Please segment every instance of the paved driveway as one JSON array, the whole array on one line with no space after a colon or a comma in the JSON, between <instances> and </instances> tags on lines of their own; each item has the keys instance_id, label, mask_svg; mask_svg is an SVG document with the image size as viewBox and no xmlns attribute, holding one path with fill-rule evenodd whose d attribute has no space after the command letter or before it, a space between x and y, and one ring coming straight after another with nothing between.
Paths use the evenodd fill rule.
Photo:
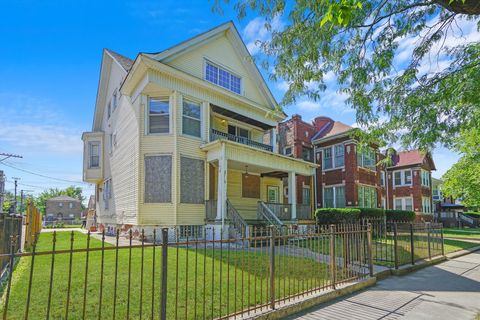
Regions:
<instances>
[{"instance_id":1,"label":"paved driveway","mask_svg":"<svg viewBox=\"0 0 480 320\"><path fill-rule=\"evenodd\" d=\"M437 319L459 320L464 319L475 319L480 313L480 252L472 254L444 262L435 266L429 267L403 277L391 277L378 282L376 286L361 292L330 302L288 319L303 319L308 320L323 319Z\"/></svg>"}]
</instances>

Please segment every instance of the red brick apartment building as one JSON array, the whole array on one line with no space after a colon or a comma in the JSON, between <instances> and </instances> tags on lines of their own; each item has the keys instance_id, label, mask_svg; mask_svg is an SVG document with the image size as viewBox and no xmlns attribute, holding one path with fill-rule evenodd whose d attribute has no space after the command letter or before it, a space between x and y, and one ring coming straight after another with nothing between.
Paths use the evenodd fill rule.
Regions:
<instances>
[{"instance_id":1,"label":"red brick apartment building","mask_svg":"<svg viewBox=\"0 0 480 320\"><path fill-rule=\"evenodd\" d=\"M313 183L304 177L297 177L297 203L308 203L312 193L315 197L314 202L316 207L364 207L414 210L419 214L423 213L432 214L431 170L435 170L435 166L429 154L423 154L417 150L397 153L392 160L393 165L385 170L377 164L383 155L379 151L377 145L371 145L367 148L359 148L356 141L352 136L353 127L327 117L319 116L310 123L303 121L300 115L294 115L292 118L280 124L278 129L280 153L320 164Z\"/></svg>"}]
</instances>

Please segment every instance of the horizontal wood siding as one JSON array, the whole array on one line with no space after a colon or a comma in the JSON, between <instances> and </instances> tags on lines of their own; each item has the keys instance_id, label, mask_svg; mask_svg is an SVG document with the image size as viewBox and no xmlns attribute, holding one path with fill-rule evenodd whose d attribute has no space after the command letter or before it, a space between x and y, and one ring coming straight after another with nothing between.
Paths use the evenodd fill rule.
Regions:
<instances>
[{"instance_id":1,"label":"horizontal wood siding","mask_svg":"<svg viewBox=\"0 0 480 320\"><path fill-rule=\"evenodd\" d=\"M244 96L260 104L266 104L266 102L252 78L247 75L249 74L242 63L253 63L249 56L241 57L225 35L219 38L209 41L203 45L191 51L179 56L173 60L165 63L171 66L199 78L204 79L204 74L205 58L214 63L219 65L231 72L242 78L242 87Z\"/></svg>"},{"instance_id":2,"label":"horizontal wood siding","mask_svg":"<svg viewBox=\"0 0 480 320\"><path fill-rule=\"evenodd\" d=\"M176 178L175 180L176 171L175 138L174 132L175 128L175 122L171 120L171 134L159 135L150 135L146 134L145 121L146 111L148 107L148 96L143 95L139 97L140 103L139 109L140 117L140 148L139 171L139 224L146 225L174 225L176 222L175 212L176 208L175 204L176 198L176 194L172 192L172 203L145 203L144 199L145 191L145 170L144 161L145 155L152 155L167 154L172 156L172 190L176 189ZM170 90L164 90L160 89L157 91L149 91L149 97L164 96L169 93L170 104L173 104L175 97ZM173 113L170 117L174 117Z\"/></svg>"},{"instance_id":3,"label":"horizontal wood siding","mask_svg":"<svg viewBox=\"0 0 480 320\"><path fill-rule=\"evenodd\" d=\"M278 186L280 191L280 202L283 202L283 184L281 180L276 178L264 177L260 179L260 199L242 197L242 175L244 172L233 170L228 170L227 175L227 197L244 219L256 219L257 201L267 201L267 186Z\"/></svg>"}]
</instances>

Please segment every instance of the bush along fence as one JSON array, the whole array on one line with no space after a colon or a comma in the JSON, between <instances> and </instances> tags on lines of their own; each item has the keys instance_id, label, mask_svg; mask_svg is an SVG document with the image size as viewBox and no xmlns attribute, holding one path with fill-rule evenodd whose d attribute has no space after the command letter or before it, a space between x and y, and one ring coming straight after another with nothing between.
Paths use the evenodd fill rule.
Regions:
<instances>
[{"instance_id":1,"label":"bush along fence","mask_svg":"<svg viewBox=\"0 0 480 320\"><path fill-rule=\"evenodd\" d=\"M223 319L241 317L277 308L283 304L326 290L334 289L341 284L366 278L373 274L372 246L372 227L357 224L322 227L315 225L301 228L294 226L287 228L254 228L234 239L228 238L221 228L206 229L194 234L202 237L194 237L180 228L166 228L154 234L151 242L147 242L143 230L139 236L139 240L133 240L134 233L127 232L127 240L119 237L119 231L112 237L101 234L65 232L42 233L29 252L17 253L13 249L8 258L20 257L23 273L15 275L16 281L9 285L0 308L4 319L52 318L97 319L109 318L128 319ZM215 240L205 240L204 234Z\"/></svg>"},{"instance_id":2,"label":"bush along fence","mask_svg":"<svg viewBox=\"0 0 480 320\"><path fill-rule=\"evenodd\" d=\"M444 246L442 224L426 222L422 223L416 223L405 221L388 221L384 218L369 218L361 220L363 225L371 225L372 231L372 247L374 264L381 265L397 269L402 265L411 264L413 265L420 260L429 259L440 255L444 255Z\"/></svg>"}]
</instances>

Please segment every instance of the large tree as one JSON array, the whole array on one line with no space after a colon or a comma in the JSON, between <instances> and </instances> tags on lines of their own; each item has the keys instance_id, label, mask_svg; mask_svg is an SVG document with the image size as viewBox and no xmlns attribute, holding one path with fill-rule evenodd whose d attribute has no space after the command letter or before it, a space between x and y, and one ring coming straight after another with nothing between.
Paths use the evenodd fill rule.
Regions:
<instances>
[{"instance_id":1,"label":"large tree","mask_svg":"<svg viewBox=\"0 0 480 320\"><path fill-rule=\"evenodd\" d=\"M480 208L480 127L479 129L462 132L459 138L457 138L454 146L456 150L462 153L462 156L457 163L452 166L452 168L447 171L443 177L444 183L442 187L442 193L447 196L455 198L461 198L465 207L476 208Z\"/></svg>"},{"instance_id":2,"label":"large tree","mask_svg":"<svg viewBox=\"0 0 480 320\"><path fill-rule=\"evenodd\" d=\"M479 127L480 117L480 43L452 37L461 34L464 21L479 24L480 1L476 0L300 0L292 3L284 0L232 0L240 18L253 14L265 18L265 27L273 33L271 39L258 42L266 57L261 63L271 71L270 75L273 80L285 80L289 86L281 102L284 106L294 104L300 96L318 100L326 87L325 76L331 72L335 75L339 86L338 90L348 96L347 101L356 111L358 124L367 127L371 138L394 142L401 142L404 146L428 149L439 143L450 147L460 132ZM285 21L282 28L272 30L272 21Z\"/></svg>"}]
</instances>

